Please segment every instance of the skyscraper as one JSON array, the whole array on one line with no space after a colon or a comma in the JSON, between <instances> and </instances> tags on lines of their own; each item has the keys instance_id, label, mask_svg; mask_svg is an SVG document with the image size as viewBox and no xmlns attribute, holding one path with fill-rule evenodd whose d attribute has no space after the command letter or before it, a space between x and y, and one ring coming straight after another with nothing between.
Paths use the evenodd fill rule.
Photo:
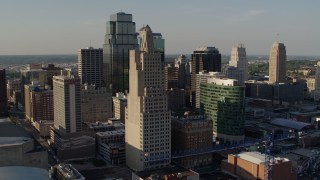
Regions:
<instances>
[{"instance_id":1,"label":"skyscraper","mask_svg":"<svg viewBox=\"0 0 320 180\"><path fill-rule=\"evenodd\" d=\"M129 77L128 79L129 71L129 50L138 48L136 30L135 26L135 22L132 22L132 14L127 14L123 12L119 12L119 13L111 15L110 19L107 23L107 28L105 37L105 41L103 47L103 73L105 84L108 90L114 95L118 92L124 92L129 89Z\"/></svg>"},{"instance_id":2,"label":"skyscraper","mask_svg":"<svg viewBox=\"0 0 320 180\"><path fill-rule=\"evenodd\" d=\"M196 106L195 102L196 96L196 75L200 72L204 70L208 72L221 72L221 55L216 47L202 47L195 50L192 55L191 66L191 89L190 98L192 107Z\"/></svg>"},{"instance_id":3,"label":"skyscraper","mask_svg":"<svg viewBox=\"0 0 320 180\"><path fill-rule=\"evenodd\" d=\"M227 74L228 78L237 79L239 84L240 85L244 85L244 80L245 82L248 78L248 64L246 56L246 50L243 44L239 44L238 46L232 48L231 53L229 64L230 68L227 69Z\"/></svg>"},{"instance_id":4,"label":"skyscraper","mask_svg":"<svg viewBox=\"0 0 320 180\"><path fill-rule=\"evenodd\" d=\"M165 58L165 38L164 40L161 33L154 33L152 34L153 36L154 52L162 54L161 55L161 60L164 64ZM139 33L137 33L138 37L138 43L140 47L142 37L139 36ZM143 28L144 27L140 28L143 29Z\"/></svg>"},{"instance_id":5,"label":"skyscraper","mask_svg":"<svg viewBox=\"0 0 320 180\"><path fill-rule=\"evenodd\" d=\"M7 115L7 99L6 82L6 73L5 69L1 70L0 71L0 116L3 115Z\"/></svg>"},{"instance_id":6,"label":"skyscraper","mask_svg":"<svg viewBox=\"0 0 320 180\"><path fill-rule=\"evenodd\" d=\"M93 47L89 47L85 49L79 49L78 52L78 74L81 80L81 84L95 85L96 88L104 87L103 82L103 51L101 48L97 49L94 49Z\"/></svg>"},{"instance_id":7,"label":"skyscraper","mask_svg":"<svg viewBox=\"0 0 320 180\"><path fill-rule=\"evenodd\" d=\"M244 138L244 131L245 109L245 86L237 86L237 81L233 79L210 78L207 82L200 84L200 107L201 109L209 119L213 121L213 131L220 143L238 143L243 142Z\"/></svg>"},{"instance_id":8,"label":"skyscraper","mask_svg":"<svg viewBox=\"0 0 320 180\"><path fill-rule=\"evenodd\" d=\"M68 133L77 132L81 131L81 110L80 87L80 79L78 78L66 76L53 76L53 85L54 113L54 128L62 133Z\"/></svg>"},{"instance_id":9,"label":"skyscraper","mask_svg":"<svg viewBox=\"0 0 320 180\"><path fill-rule=\"evenodd\" d=\"M286 81L286 59L287 61L286 52L286 48L283 43L274 42L272 46L270 51L269 62L269 81L272 83L281 83Z\"/></svg>"},{"instance_id":10,"label":"skyscraper","mask_svg":"<svg viewBox=\"0 0 320 180\"><path fill-rule=\"evenodd\" d=\"M136 50L130 50L130 69L129 73L130 83L130 90L127 97L128 101L125 126L126 146L126 161L128 166L135 171L142 171L160 168L170 164L171 154L171 126L170 111L168 111L167 100L164 90L164 70L161 61L161 53L154 53L154 48L151 28L148 25L140 30L140 35L142 39L140 46L140 51Z\"/></svg>"}]
</instances>

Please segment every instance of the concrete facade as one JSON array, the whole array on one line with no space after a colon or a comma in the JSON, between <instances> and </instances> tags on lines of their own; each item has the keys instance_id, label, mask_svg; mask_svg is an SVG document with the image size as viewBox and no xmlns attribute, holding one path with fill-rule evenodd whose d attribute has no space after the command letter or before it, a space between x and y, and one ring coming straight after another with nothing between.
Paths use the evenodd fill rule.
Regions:
<instances>
[{"instance_id":1,"label":"concrete facade","mask_svg":"<svg viewBox=\"0 0 320 180\"><path fill-rule=\"evenodd\" d=\"M283 43L279 43L275 42L272 46L270 51L269 60L269 82L274 83L282 83L286 82L286 63L287 59L286 52L286 48Z\"/></svg>"},{"instance_id":2,"label":"concrete facade","mask_svg":"<svg viewBox=\"0 0 320 180\"><path fill-rule=\"evenodd\" d=\"M243 44L240 44L232 48L231 53L229 64L230 67L233 67L238 70L238 74L237 77L242 77L241 79L237 79L240 85L244 84L244 80L245 82L248 78L248 62L246 56L246 50ZM235 78L233 77L229 77L228 75L228 78Z\"/></svg>"},{"instance_id":3,"label":"concrete facade","mask_svg":"<svg viewBox=\"0 0 320 180\"><path fill-rule=\"evenodd\" d=\"M88 85L86 84L81 86L81 116L82 122L105 122L110 118L112 117L112 97L111 93L107 92L106 88L102 87L96 89L94 85Z\"/></svg>"},{"instance_id":4,"label":"concrete facade","mask_svg":"<svg viewBox=\"0 0 320 180\"><path fill-rule=\"evenodd\" d=\"M125 120L125 109L127 105L127 98L124 94L124 93L119 92L118 94L117 92L115 97L113 97L113 117L119 119L120 119L121 122L124 122Z\"/></svg>"},{"instance_id":5,"label":"concrete facade","mask_svg":"<svg viewBox=\"0 0 320 180\"><path fill-rule=\"evenodd\" d=\"M139 51L135 50L130 50L130 69L129 73L130 83L130 90L128 96L128 102L126 114L125 128L126 154L126 162L129 167L135 171L142 171L161 168L169 165L171 160L171 128L170 111L168 111L167 98L164 91L164 72L161 60L161 54L154 52L152 32L149 26L141 28L140 35L142 39Z\"/></svg>"}]
</instances>

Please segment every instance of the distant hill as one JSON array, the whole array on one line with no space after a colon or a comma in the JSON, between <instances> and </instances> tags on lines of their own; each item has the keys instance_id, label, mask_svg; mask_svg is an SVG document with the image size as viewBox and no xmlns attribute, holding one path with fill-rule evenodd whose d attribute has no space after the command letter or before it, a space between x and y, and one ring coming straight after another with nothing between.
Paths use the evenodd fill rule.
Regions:
<instances>
[{"instance_id":1,"label":"distant hill","mask_svg":"<svg viewBox=\"0 0 320 180\"><path fill-rule=\"evenodd\" d=\"M0 55L0 65L17 64L42 63L46 64L53 63L76 63L77 61L77 55L73 54L74 55ZM294 60L320 60L320 57L314 56L288 56L287 58L289 61ZM248 61L258 61L256 60L267 61L268 59L268 55L248 55L247 57ZM166 63L171 63L175 61L173 60L179 56L179 54L166 54ZM230 56L228 55L222 55L222 63L224 64L229 62ZM186 55L190 60L191 56L190 54L186 54Z\"/></svg>"},{"instance_id":2,"label":"distant hill","mask_svg":"<svg viewBox=\"0 0 320 180\"><path fill-rule=\"evenodd\" d=\"M46 64L53 63L76 63L77 61L77 55L1 55L0 58L0 64L8 65L9 64L21 64L38 63L42 63Z\"/></svg>"}]
</instances>

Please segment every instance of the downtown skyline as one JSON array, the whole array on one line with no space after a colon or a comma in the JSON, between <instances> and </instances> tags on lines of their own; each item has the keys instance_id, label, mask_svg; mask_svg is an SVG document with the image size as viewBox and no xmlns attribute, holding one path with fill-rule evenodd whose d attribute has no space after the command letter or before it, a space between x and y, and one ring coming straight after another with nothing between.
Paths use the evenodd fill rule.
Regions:
<instances>
[{"instance_id":1,"label":"downtown skyline","mask_svg":"<svg viewBox=\"0 0 320 180\"><path fill-rule=\"evenodd\" d=\"M250 0L238 2L222 2L204 1L200 2L187 1L182 3L178 1L173 2L165 1L154 3L147 1L132 2L128 1L113 2L109 1L74 1L40 2L32 0L27 2L6 2L2 3L0 14L4 18L0 20L2 27L0 35L0 55L25 55L48 54L75 54L77 49L92 46L96 48L102 48L107 23L110 15L122 11L133 15L133 20L136 24L137 29L147 24L153 27L154 31L162 33L163 37L166 41L166 54L191 54L194 49L203 46L216 46L222 54L230 54L231 48L239 43L244 43L247 50L247 55L268 55L272 43L276 41L285 43L287 47L287 55L319 56L318 50L320 46L319 37L320 24L315 23L320 14L315 7L319 7L320 3L316 1L305 3L297 0L276 2L278 1L258 2Z\"/></svg>"}]
</instances>

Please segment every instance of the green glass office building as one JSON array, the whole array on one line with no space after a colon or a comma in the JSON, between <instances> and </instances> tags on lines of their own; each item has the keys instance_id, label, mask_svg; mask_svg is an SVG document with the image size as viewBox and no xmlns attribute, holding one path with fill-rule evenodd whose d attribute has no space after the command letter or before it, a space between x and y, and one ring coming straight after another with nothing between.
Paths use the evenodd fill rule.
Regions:
<instances>
[{"instance_id":1,"label":"green glass office building","mask_svg":"<svg viewBox=\"0 0 320 180\"><path fill-rule=\"evenodd\" d=\"M245 88L242 86L237 86L237 81L232 79L225 79L211 78L213 79L208 79L208 83L200 83L200 108L203 113L205 113L208 118L213 121L213 132L221 143L239 143L243 142L244 138L245 99Z\"/></svg>"}]
</instances>

